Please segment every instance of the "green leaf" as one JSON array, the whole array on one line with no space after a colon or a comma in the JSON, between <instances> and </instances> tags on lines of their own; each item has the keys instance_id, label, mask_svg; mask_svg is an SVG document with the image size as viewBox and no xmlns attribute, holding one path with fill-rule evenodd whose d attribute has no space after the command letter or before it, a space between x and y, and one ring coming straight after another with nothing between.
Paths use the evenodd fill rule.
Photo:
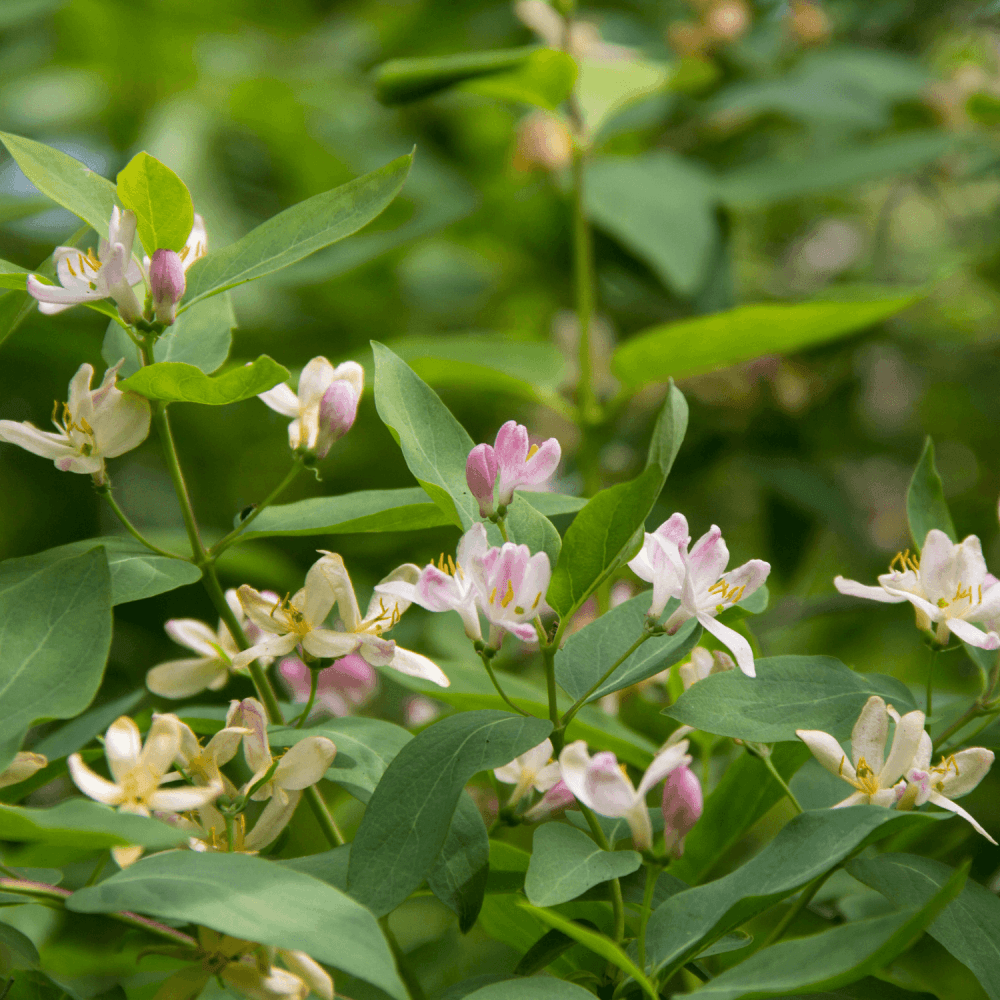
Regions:
<instances>
[{"instance_id":1,"label":"green leaf","mask_svg":"<svg viewBox=\"0 0 1000 1000\"><path fill-rule=\"evenodd\" d=\"M575 699L582 697L620 656L642 635L651 596L645 592L614 608L569 637L555 657L556 679L560 686ZM686 656L699 640L703 630L693 618L681 627L675 635L650 637L617 668L614 672L588 699L588 703L598 700L607 694L635 684L665 669Z\"/></svg>"},{"instance_id":2,"label":"green leaf","mask_svg":"<svg viewBox=\"0 0 1000 1000\"><path fill-rule=\"evenodd\" d=\"M465 935L476 923L484 898L489 871L490 843L481 814L467 791L463 791L452 819L448 834L440 855L427 875L427 883L433 894L459 917L459 930Z\"/></svg>"},{"instance_id":3,"label":"green leaf","mask_svg":"<svg viewBox=\"0 0 1000 1000\"><path fill-rule=\"evenodd\" d=\"M157 340L153 350L154 360L158 362L180 362L193 365L207 374L214 372L223 364L228 356L232 340L232 332L237 326L231 295L227 292L200 302L180 315L172 326ZM108 326L102 348L102 357L110 367L123 357L126 361L118 376L123 380L140 369L138 349L118 322L112 321Z\"/></svg>"},{"instance_id":4,"label":"green leaf","mask_svg":"<svg viewBox=\"0 0 1000 1000\"><path fill-rule=\"evenodd\" d=\"M971 970L992 1000L1000 999L1000 902L996 895L969 879L961 892L927 927L927 931L957 959ZM854 859L845 867L853 877L881 893L898 907L919 906L954 877L954 869L933 859L907 854L886 853L871 859Z\"/></svg>"},{"instance_id":5,"label":"green leaf","mask_svg":"<svg viewBox=\"0 0 1000 1000\"><path fill-rule=\"evenodd\" d=\"M404 183L412 161L412 154L407 154L373 172L357 178L343 185L302 201L268 220L232 245L207 254L193 264L187 275L187 291L182 310L199 300L240 284L257 279L294 264L316 251L353 234L377 217L394 199Z\"/></svg>"},{"instance_id":6,"label":"green leaf","mask_svg":"<svg viewBox=\"0 0 1000 1000\"><path fill-rule=\"evenodd\" d=\"M576 97L588 134L594 135L608 122L631 105L666 89L670 81L670 72L667 64L638 59L612 60L584 59L580 60L580 69L576 89Z\"/></svg>"},{"instance_id":7,"label":"green leaf","mask_svg":"<svg viewBox=\"0 0 1000 1000\"><path fill-rule=\"evenodd\" d=\"M515 493L514 499L508 510L506 521L507 530L511 541L528 546L532 553L546 552L551 566L556 566L561 548L561 539L554 525L542 514L520 493Z\"/></svg>"},{"instance_id":8,"label":"green leaf","mask_svg":"<svg viewBox=\"0 0 1000 1000\"><path fill-rule=\"evenodd\" d=\"M377 412L401 448L407 467L427 493L455 525L466 530L480 518L478 505L468 489L465 476L466 461L474 443L440 399L412 370L384 345L373 341L372 347L375 358L374 396Z\"/></svg>"},{"instance_id":9,"label":"green leaf","mask_svg":"<svg viewBox=\"0 0 1000 1000\"><path fill-rule=\"evenodd\" d=\"M519 903L518 906L552 928L560 931L620 968L637 982L652 1000L657 1000L657 990L640 969L622 949L608 938L552 910L538 908L526 903Z\"/></svg>"},{"instance_id":10,"label":"green leaf","mask_svg":"<svg viewBox=\"0 0 1000 1000\"><path fill-rule=\"evenodd\" d=\"M428 682L391 671L392 679L407 688L448 704L461 711L494 708L502 710L508 708L496 692L479 662L448 661L439 658L438 662L451 681L450 688L441 688ZM585 739L591 747L613 752L622 760L642 769L646 768L657 748L656 744L625 726L616 716L609 715L595 706L584 706L567 728L566 741ZM503 689L519 708L543 718L548 712L547 696L544 687L520 676L497 670L497 675ZM557 704L562 712L572 704L568 697L559 692Z\"/></svg>"},{"instance_id":11,"label":"green leaf","mask_svg":"<svg viewBox=\"0 0 1000 1000\"><path fill-rule=\"evenodd\" d=\"M707 372L766 354L795 352L832 339L861 331L905 309L920 297L919 293L895 294L891 297L869 301L819 301L791 304L755 304L655 327L631 337L617 348L612 359L612 371L631 391L651 383Z\"/></svg>"},{"instance_id":12,"label":"green leaf","mask_svg":"<svg viewBox=\"0 0 1000 1000\"><path fill-rule=\"evenodd\" d=\"M545 740L552 728L548 721L496 711L465 712L436 722L407 743L392 761L371 798L353 844L348 882L352 895L380 916L394 909L420 884L432 867L444 845L456 806L466 783L476 772L501 766Z\"/></svg>"},{"instance_id":13,"label":"green leaf","mask_svg":"<svg viewBox=\"0 0 1000 1000\"><path fill-rule=\"evenodd\" d=\"M690 296L700 287L719 239L716 211L717 198L710 175L696 162L668 152L656 151L636 156L626 156L600 159L588 167L585 192L587 213L596 225L620 241L623 246L648 263L665 285L683 296Z\"/></svg>"},{"instance_id":14,"label":"green leaf","mask_svg":"<svg viewBox=\"0 0 1000 1000\"><path fill-rule=\"evenodd\" d=\"M531 56L540 51L538 46L526 46L520 48L422 58L413 58L392 60L382 64L375 70L375 90L377 98L384 104L399 104L421 99L450 88L462 82L495 74L508 73L524 65Z\"/></svg>"},{"instance_id":15,"label":"green leaf","mask_svg":"<svg viewBox=\"0 0 1000 1000\"><path fill-rule=\"evenodd\" d=\"M33 555L0 561L0 588L19 582L48 567L73 559L98 547L104 551L110 572L111 592L111 603L115 605L145 599L198 581L201 577L200 570L187 560L157 555L128 535L90 538L56 547Z\"/></svg>"},{"instance_id":16,"label":"green leaf","mask_svg":"<svg viewBox=\"0 0 1000 1000\"><path fill-rule=\"evenodd\" d=\"M86 222L100 235L106 234L114 203L115 187L112 183L94 172L72 157L48 146L13 134L0 132L0 140L23 172L39 191Z\"/></svg>"},{"instance_id":17,"label":"green leaf","mask_svg":"<svg viewBox=\"0 0 1000 1000\"><path fill-rule=\"evenodd\" d=\"M661 491L683 439L687 424L688 410L683 396L672 383L653 432L645 471L634 480L605 489L592 498L567 530L559 561L554 569L547 597L548 604L563 618L568 618L626 557Z\"/></svg>"},{"instance_id":18,"label":"green leaf","mask_svg":"<svg viewBox=\"0 0 1000 1000\"><path fill-rule=\"evenodd\" d=\"M533 838L531 859L525 882L525 892L531 904L541 907L554 906L576 898L595 885L629 874L639 868L642 862L641 856L635 851L604 851L586 834L570 826L558 823L546 823L536 830Z\"/></svg>"},{"instance_id":19,"label":"green leaf","mask_svg":"<svg viewBox=\"0 0 1000 1000\"><path fill-rule=\"evenodd\" d=\"M147 693L144 689L140 689L86 712L62 726L31 747L32 751L46 756L50 763L80 750L105 730L119 717L130 713L133 708L146 697Z\"/></svg>"},{"instance_id":20,"label":"green leaf","mask_svg":"<svg viewBox=\"0 0 1000 1000\"><path fill-rule=\"evenodd\" d=\"M536 941L521 958L514 970L515 974L522 976L531 976L552 964L557 959L577 943L559 930L549 930Z\"/></svg>"},{"instance_id":21,"label":"green leaf","mask_svg":"<svg viewBox=\"0 0 1000 1000\"><path fill-rule=\"evenodd\" d=\"M69 846L87 849L102 849L114 846L140 845L150 849L162 849L174 846L188 839L185 831L151 818L116 812L106 806L84 799L68 799L48 808L29 808L0 804L0 826L5 840L20 842L40 842L55 846Z\"/></svg>"},{"instance_id":22,"label":"green leaf","mask_svg":"<svg viewBox=\"0 0 1000 1000\"><path fill-rule=\"evenodd\" d=\"M190 193L182 180L163 163L143 151L137 154L117 175L117 194L122 206L135 214L138 234L148 255L161 248L178 252L182 250L194 224L194 211Z\"/></svg>"},{"instance_id":23,"label":"green leaf","mask_svg":"<svg viewBox=\"0 0 1000 1000\"><path fill-rule=\"evenodd\" d=\"M0 923L0 975L6 975L13 969L24 969L37 968L42 962L33 941L25 935L13 927L5 923Z\"/></svg>"},{"instance_id":24,"label":"green leaf","mask_svg":"<svg viewBox=\"0 0 1000 1000\"><path fill-rule=\"evenodd\" d=\"M332 885L343 892L347 892L347 874L350 856L351 844L346 843L328 851L291 859L278 859L276 863Z\"/></svg>"},{"instance_id":25,"label":"green leaf","mask_svg":"<svg viewBox=\"0 0 1000 1000\"><path fill-rule=\"evenodd\" d=\"M880 695L903 713L915 709L910 691L897 680L882 675L856 673L833 657L787 655L756 660L757 678L750 678L735 670L711 675L688 689L675 704L665 709L663 713L678 721L715 734L768 743L797 739L795 729L818 729L840 739L848 737L865 702L873 695Z\"/></svg>"},{"instance_id":26,"label":"green leaf","mask_svg":"<svg viewBox=\"0 0 1000 1000\"><path fill-rule=\"evenodd\" d=\"M487 883L487 893L511 893L523 891L525 876L529 866L531 854L505 841L490 840L489 871Z\"/></svg>"},{"instance_id":27,"label":"green leaf","mask_svg":"<svg viewBox=\"0 0 1000 1000\"><path fill-rule=\"evenodd\" d=\"M1000 124L1000 100L995 96L986 92L978 92L969 96L965 104L965 109L968 115L977 123L989 127L995 127Z\"/></svg>"},{"instance_id":28,"label":"green leaf","mask_svg":"<svg viewBox=\"0 0 1000 1000\"><path fill-rule=\"evenodd\" d=\"M461 89L487 97L535 106L554 111L567 99L577 78L577 65L573 58L564 52L543 48L531 52L523 63L506 70L469 79L460 84Z\"/></svg>"},{"instance_id":29,"label":"green leaf","mask_svg":"<svg viewBox=\"0 0 1000 1000\"><path fill-rule=\"evenodd\" d=\"M122 391L133 391L149 399L171 402L192 402L207 405L225 405L248 399L263 392L288 379L289 371L265 354L249 365L233 368L216 377L209 376L193 365L179 362L158 362L141 369L120 384Z\"/></svg>"},{"instance_id":30,"label":"green leaf","mask_svg":"<svg viewBox=\"0 0 1000 1000\"><path fill-rule=\"evenodd\" d=\"M98 549L52 564L40 566L29 574L11 578L0 577L0 651L0 769L6 768L18 750L29 728L39 720L74 717L85 709L98 691L110 647L112 624L110 576L104 552Z\"/></svg>"},{"instance_id":31,"label":"green leaf","mask_svg":"<svg viewBox=\"0 0 1000 1000\"><path fill-rule=\"evenodd\" d=\"M313 498L286 505L278 505L265 509L242 536L242 540L277 535L379 533L391 531L413 531L453 524L436 504L429 502L427 493L420 487L392 490L365 490L338 496Z\"/></svg>"},{"instance_id":32,"label":"green leaf","mask_svg":"<svg viewBox=\"0 0 1000 1000\"><path fill-rule=\"evenodd\" d=\"M566 981L549 977L532 977L502 981L485 986L465 995L465 1000L586 1000L593 997L592 993L582 987Z\"/></svg>"},{"instance_id":33,"label":"green leaf","mask_svg":"<svg viewBox=\"0 0 1000 1000\"><path fill-rule=\"evenodd\" d=\"M360 801L368 802L387 767L399 752L413 737L401 727L379 719L360 717L331 718L310 728L271 727L268 734L270 745L277 748L290 747L308 736L323 736L333 741L337 748L337 754L324 776L343 788Z\"/></svg>"},{"instance_id":34,"label":"green leaf","mask_svg":"<svg viewBox=\"0 0 1000 1000\"><path fill-rule=\"evenodd\" d=\"M781 942L759 952L695 990L693 995L706 1000L732 1000L814 993L847 985L885 966L914 943L921 933L962 889L968 870L968 864L920 904L887 915L855 921L811 936Z\"/></svg>"},{"instance_id":35,"label":"green leaf","mask_svg":"<svg viewBox=\"0 0 1000 1000\"><path fill-rule=\"evenodd\" d=\"M408 1000L408 994L398 977L390 951L374 917L351 898L327 884L296 871L254 856L232 853L169 852L145 858L96 885L78 891L66 901L67 909L80 913L106 913L125 909L164 919L195 923L244 940L285 949L302 950L315 959L374 984L398 1000Z\"/></svg>"},{"instance_id":36,"label":"green leaf","mask_svg":"<svg viewBox=\"0 0 1000 1000\"><path fill-rule=\"evenodd\" d=\"M514 497L521 497L537 511L549 517L567 514L576 513L585 507L589 501L585 498L562 494L545 492L517 491Z\"/></svg>"},{"instance_id":37,"label":"green leaf","mask_svg":"<svg viewBox=\"0 0 1000 1000\"><path fill-rule=\"evenodd\" d=\"M691 886L702 882L749 828L768 812L784 795L784 791L759 757L745 753L728 766L721 779L705 800L701 819L686 837L683 857L671 863L670 872ZM813 757L803 743L782 743L772 749L772 763L787 783L803 763Z\"/></svg>"},{"instance_id":38,"label":"green leaf","mask_svg":"<svg viewBox=\"0 0 1000 1000\"><path fill-rule=\"evenodd\" d=\"M675 894L658 907L650 917L646 939L647 953L653 968L665 970L666 977L722 936L798 890L852 852L902 830L920 830L922 825L936 822L932 815L920 813L897 813L877 806L861 805L849 809L809 811L795 816L760 852L734 872L712 882Z\"/></svg>"},{"instance_id":39,"label":"green leaf","mask_svg":"<svg viewBox=\"0 0 1000 1000\"><path fill-rule=\"evenodd\" d=\"M23 291L26 287L26 277L30 272L19 266L4 260L0 259L0 288L19 290Z\"/></svg>"},{"instance_id":40,"label":"green leaf","mask_svg":"<svg viewBox=\"0 0 1000 1000\"><path fill-rule=\"evenodd\" d=\"M935 464L935 452L932 438L928 436L910 482L906 499L906 507L911 537L917 552L921 551L929 531L936 528L944 532L953 542L957 541L957 535L945 497L942 481Z\"/></svg>"}]
</instances>

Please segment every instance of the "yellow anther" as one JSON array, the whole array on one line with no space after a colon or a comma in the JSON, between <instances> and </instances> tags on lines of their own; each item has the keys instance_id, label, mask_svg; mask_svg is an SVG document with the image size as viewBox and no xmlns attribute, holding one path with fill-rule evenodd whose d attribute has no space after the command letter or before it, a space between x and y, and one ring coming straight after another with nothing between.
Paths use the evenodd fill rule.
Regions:
<instances>
[{"instance_id":1,"label":"yellow anther","mask_svg":"<svg viewBox=\"0 0 1000 1000\"><path fill-rule=\"evenodd\" d=\"M538 606L542 598L542 593L539 591L532 605L532 610L535 610Z\"/></svg>"},{"instance_id":2,"label":"yellow anther","mask_svg":"<svg viewBox=\"0 0 1000 1000\"><path fill-rule=\"evenodd\" d=\"M70 259L67 258L66 262L69 273L75 277L79 277L73 267Z\"/></svg>"},{"instance_id":3,"label":"yellow anther","mask_svg":"<svg viewBox=\"0 0 1000 1000\"><path fill-rule=\"evenodd\" d=\"M525 461L529 461L539 450L539 445L532 445L527 453Z\"/></svg>"},{"instance_id":4,"label":"yellow anther","mask_svg":"<svg viewBox=\"0 0 1000 1000\"><path fill-rule=\"evenodd\" d=\"M504 609L510 604L514 597L514 593L511 580L508 580L507 587L503 597L501 600L501 605Z\"/></svg>"},{"instance_id":5,"label":"yellow anther","mask_svg":"<svg viewBox=\"0 0 1000 1000\"><path fill-rule=\"evenodd\" d=\"M448 555L448 563L449 571L452 576L456 576L456 565L451 555Z\"/></svg>"},{"instance_id":6,"label":"yellow anther","mask_svg":"<svg viewBox=\"0 0 1000 1000\"><path fill-rule=\"evenodd\" d=\"M897 552L889 566L890 572L901 572L911 571L915 573L919 573L919 559L915 554L911 554L909 549L902 552ZM897 570L897 563L900 565Z\"/></svg>"},{"instance_id":7,"label":"yellow anther","mask_svg":"<svg viewBox=\"0 0 1000 1000\"><path fill-rule=\"evenodd\" d=\"M179 253L178 255L183 262L186 258L190 249L186 244Z\"/></svg>"},{"instance_id":8,"label":"yellow anther","mask_svg":"<svg viewBox=\"0 0 1000 1000\"><path fill-rule=\"evenodd\" d=\"M498 588L494 587L490 595L489 599L489 603L492 605L495 601L497 589Z\"/></svg>"}]
</instances>

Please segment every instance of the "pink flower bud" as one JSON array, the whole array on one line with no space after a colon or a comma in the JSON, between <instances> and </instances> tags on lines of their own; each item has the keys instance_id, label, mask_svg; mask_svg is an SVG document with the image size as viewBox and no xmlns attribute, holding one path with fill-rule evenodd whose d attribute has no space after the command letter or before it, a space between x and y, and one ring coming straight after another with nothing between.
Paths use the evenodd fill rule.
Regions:
<instances>
[{"instance_id":1,"label":"pink flower bud","mask_svg":"<svg viewBox=\"0 0 1000 1000\"><path fill-rule=\"evenodd\" d=\"M667 853L679 858L683 853L685 836L693 827L702 814L703 800L701 786L696 776L685 764L669 772L664 785L662 804L662 811L664 819L664 836Z\"/></svg>"},{"instance_id":2,"label":"pink flower bud","mask_svg":"<svg viewBox=\"0 0 1000 1000\"><path fill-rule=\"evenodd\" d=\"M564 782L560 779L553 787L546 791L540 801L525 812L523 818L525 822L536 823L570 807L575 803L575 797Z\"/></svg>"},{"instance_id":3,"label":"pink flower bud","mask_svg":"<svg viewBox=\"0 0 1000 1000\"><path fill-rule=\"evenodd\" d=\"M324 458L334 443L346 434L352 427L356 417L360 397L354 386L348 379L337 378L331 383L322 396L319 409L319 432L317 440L316 453L318 458Z\"/></svg>"},{"instance_id":4,"label":"pink flower bud","mask_svg":"<svg viewBox=\"0 0 1000 1000\"><path fill-rule=\"evenodd\" d=\"M467 461L466 473L468 486L479 505L481 516L485 518L494 513L494 486L498 469L497 458L493 447L487 444L479 444L470 451Z\"/></svg>"},{"instance_id":5,"label":"pink flower bud","mask_svg":"<svg viewBox=\"0 0 1000 1000\"><path fill-rule=\"evenodd\" d=\"M529 439L526 427L512 420L505 423L498 432L494 445L496 460L499 471L498 504L508 505L512 502L514 489L525 488L538 490L546 488L547 482L555 472L561 457L561 447L555 438L548 439L540 445L529 446Z\"/></svg>"},{"instance_id":6,"label":"pink flower bud","mask_svg":"<svg viewBox=\"0 0 1000 1000\"><path fill-rule=\"evenodd\" d=\"M176 252L160 248L153 253L149 268L150 286L155 316L158 321L167 325L173 324L176 318L176 306L183 296L186 288L186 278L182 259Z\"/></svg>"}]
</instances>

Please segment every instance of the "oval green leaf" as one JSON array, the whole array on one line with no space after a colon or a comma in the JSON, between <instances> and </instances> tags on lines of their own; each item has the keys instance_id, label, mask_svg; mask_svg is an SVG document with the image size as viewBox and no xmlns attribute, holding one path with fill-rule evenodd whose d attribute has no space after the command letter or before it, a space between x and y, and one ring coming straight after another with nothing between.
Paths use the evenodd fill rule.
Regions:
<instances>
[{"instance_id":1,"label":"oval green leaf","mask_svg":"<svg viewBox=\"0 0 1000 1000\"><path fill-rule=\"evenodd\" d=\"M122 206L136 214L138 236L150 257L157 248L180 252L183 248L194 224L194 211L190 193L182 180L168 167L142 150L117 175L117 194Z\"/></svg>"},{"instance_id":2,"label":"oval green leaf","mask_svg":"<svg viewBox=\"0 0 1000 1000\"><path fill-rule=\"evenodd\" d=\"M193 365L179 362L158 362L141 369L120 384L122 391L133 391L149 399L170 402L192 402L207 405L226 405L247 399L266 391L289 378L289 371L265 354L249 365L233 368L218 376L209 376Z\"/></svg>"},{"instance_id":3,"label":"oval green leaf","mask_svg":"<svg viewBox=\"0 0 1000 1000\"><path fill-rule=\"evenodd\" d=\"M928 436L910 482L906 499L906 508L911 537L918 554L922 548L929 531L936 528L944 532L953 542L957 541L957 535L944 493L943 484L935 463L935 452L932 438Z\"/></svg>"}]
</instances>

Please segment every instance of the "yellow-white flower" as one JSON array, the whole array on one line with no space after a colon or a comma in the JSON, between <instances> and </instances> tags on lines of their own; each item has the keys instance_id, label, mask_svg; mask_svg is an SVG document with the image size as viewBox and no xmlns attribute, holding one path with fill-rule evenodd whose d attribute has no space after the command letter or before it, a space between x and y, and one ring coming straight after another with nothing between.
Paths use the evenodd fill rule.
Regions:
<instances>
[{"instance_id":1,"label":"yellow-white flower","mask_svg":"<svg viewBox=\"0 0 1000 1000\"><path fill-rule=\"evenodd\" d=\"M48 765L48 760L44 755L31 752L18 752L9 766L0 773L0 788L16 784L26 780Z\"/></svg>"}]
</instances>

